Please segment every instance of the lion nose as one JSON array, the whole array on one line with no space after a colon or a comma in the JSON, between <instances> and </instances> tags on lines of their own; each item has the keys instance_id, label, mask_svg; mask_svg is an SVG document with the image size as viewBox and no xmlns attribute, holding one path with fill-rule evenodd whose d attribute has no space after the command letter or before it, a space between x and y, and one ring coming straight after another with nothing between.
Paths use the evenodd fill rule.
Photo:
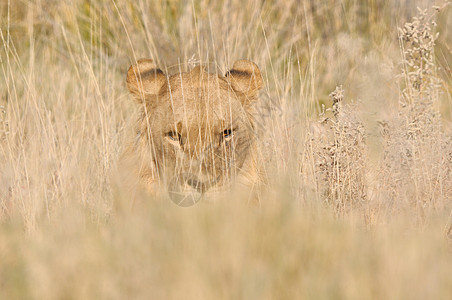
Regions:
<instances>
[{"instance_id":1,"label":"lion nose","mask_svg":"<svg viewBox=\"0 0 452 300\"><path fill-rule=\"evenodd\" d=\"M202 157L192 157L191 160L191 164L190 162L191 167L197 169L195 168L199 168L202 164L203 160Z\"/></svg>"},{"instance_id":2,"label":"lion nose","mask_svg":"<svg viewBox=\"0 0 452 300\"><path fill-rule=\"evenodd\" d=\"M208 158L209 152L208 153L208 148L206 148L202 150L204 151L200 151L197 153L192 153L190 156L190 164L191 168L196 169L201 168L201 166L205 163Z\"/></svg>"}]
</instances>

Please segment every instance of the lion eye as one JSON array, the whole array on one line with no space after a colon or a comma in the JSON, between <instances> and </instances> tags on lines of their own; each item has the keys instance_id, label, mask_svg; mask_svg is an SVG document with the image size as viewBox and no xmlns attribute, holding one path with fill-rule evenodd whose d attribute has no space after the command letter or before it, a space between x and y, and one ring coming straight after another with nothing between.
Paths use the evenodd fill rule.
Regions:
<instances>
[{"instance_id":1,"label":"lion eye","mask_svg":"<svg viewBox=\"0 0 452 300\"><path fill-rule=\"evenodd\" d=\"M227 129L223 131L222 135L222 139L227 139L232 138L233 134L233 130L231 129Z\"/></svg>"},{"instance_id":2,"label":"lion eye","mask_svg":"<svg viewBox=\"0 0 452 300\"><path fill-rule=\"evenodd\" d=\"M168 132L166 135L166 137L172 141L179 142L181 142L182 138L180 134L176 132Z\"/></svg>"}]
</instances>

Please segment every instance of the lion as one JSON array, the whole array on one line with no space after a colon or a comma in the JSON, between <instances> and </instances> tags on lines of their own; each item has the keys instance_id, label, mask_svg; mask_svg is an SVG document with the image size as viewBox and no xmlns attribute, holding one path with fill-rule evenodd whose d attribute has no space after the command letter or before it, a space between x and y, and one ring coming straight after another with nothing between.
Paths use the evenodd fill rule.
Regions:
<instances>
[{"instance_id":1,"label":"lion","mask_svg":"<svg viewBox=\"0 0 452 300\"><path fill-rule=\"evenodd\" d=\"M253 106L263 85L263 81L258 65L248 60L239 60L234 63L232 68L223 76L209 72L202 66L195 67L188 72L182 72L169 76L156 66L151 59L141 59L130 67L127 73L127 88L141 107L140 115L136 127L136 135L124 154L128 161L132 161L140 182L152 193L165 187L174 203L184 206L191 205L201 199L208 199L234 187L240 187L252 193L262 180L253 111Z\"/></svg>"}]
</instances>

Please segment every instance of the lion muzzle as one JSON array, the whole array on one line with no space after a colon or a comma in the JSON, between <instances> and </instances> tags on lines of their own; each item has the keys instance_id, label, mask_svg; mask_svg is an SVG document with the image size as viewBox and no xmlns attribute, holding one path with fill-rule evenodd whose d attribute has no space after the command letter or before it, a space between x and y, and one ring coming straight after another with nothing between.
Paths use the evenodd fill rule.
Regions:
<instances>
[{"instance_id":1,"label":"lion muzzle","mask_svg":"<svg viewBox=\"0 0 452 300\"><path fill-rule=\"evenodd\" d=\"M197 176L191 173L186 173L184 174L179 174L169 182L168 188L168 192L170 197L173 202L179 206L187 207L193 205L198 202L209 189L213 187L219 182L220 176L212 180L208 180L204 181L200 180Z\"/></svg>"}]
</instances>

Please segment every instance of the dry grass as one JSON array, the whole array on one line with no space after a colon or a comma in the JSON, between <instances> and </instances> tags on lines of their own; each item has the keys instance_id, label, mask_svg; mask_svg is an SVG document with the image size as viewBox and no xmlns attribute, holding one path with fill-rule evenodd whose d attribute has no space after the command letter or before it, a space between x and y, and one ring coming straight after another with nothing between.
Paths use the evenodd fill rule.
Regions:
<instances>
[{"instance_id":1,"label":"dry grass","mask_svg":"<svg viewBox=\"0 0 452 300\"><path fill-rule=\"evenodd\" d=\"M452 295L451 247L449 227L452 221L452 74L452 7L441 4L433 10L431 1L398 1L398 5L387 1L234 1L132 1L82 0L60 1L0 1L0 295L2 299L42 298L49 299L72 298L198 298L207 299L382 298L449 299ZM200 61L210 63L222 73L237 59L248 58L260 65L266 85L258 108L262 147L267 148L267 169L271 183L255 208L238 199L216 204L203 203L183 209L161 199L149 199L145 194L132 197L115 181L116 163L138 112L125 87L125 72L132 62L141 57L151 57L171 73ZM132 201L141 203L139 208L130 209ZM416 11L416 5L428 10Z\"/></svg>"}]
</instances>

